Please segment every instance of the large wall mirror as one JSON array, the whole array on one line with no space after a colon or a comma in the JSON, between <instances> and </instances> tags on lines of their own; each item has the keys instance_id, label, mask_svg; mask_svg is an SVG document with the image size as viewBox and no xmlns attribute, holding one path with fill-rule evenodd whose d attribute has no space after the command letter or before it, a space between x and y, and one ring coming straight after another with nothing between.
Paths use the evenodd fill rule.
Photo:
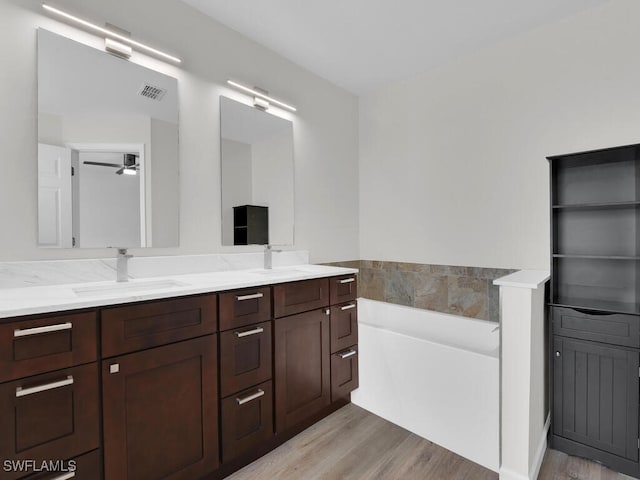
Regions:
<instances>
[{"instance_id":1,"label":"large wall mirror","mask_svg":"<svg viewBox=\"0 0 640 480\"><path fill-rule=\"evenodd\" d=\"M178 97L176 79L39 28L38 40L38 242L41 247L62 248L145 247L176 247L179 243Z\"/></svg>"},{"instance_id":2,"label":"large wall mirror","mask_svg":"<svg viewBox=\"0 0 640 480\"><path fill-rule=\"evenodd\" d=\"M221 181L222 203L222 245L244 245L257 244L294 245L294 163L292 122L225 97L220 97L221 125Z\"/></svg>"}]
</instances>

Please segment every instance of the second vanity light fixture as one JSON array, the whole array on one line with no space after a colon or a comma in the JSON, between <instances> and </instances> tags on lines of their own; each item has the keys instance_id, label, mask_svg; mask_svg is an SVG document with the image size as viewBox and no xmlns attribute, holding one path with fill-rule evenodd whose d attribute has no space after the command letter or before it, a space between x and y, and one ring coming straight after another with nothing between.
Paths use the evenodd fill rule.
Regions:
<instances>
[{"instance_id":1,"label":"second vanity light fixture","mask_svg":"<svg viewBox=\"0 0 640 480\"><path fill-rule=\"evenodd\" d=\"M269 106L269 102L294 112L298 111L295 107L275 99L267 95L266 92L260 90L256 88L250 88L228 79L227 83L232 86L246 93L252 94L254 97L254 106L263 110L266 110Z\"/></svg>"},{"instance_id":2,"label":"second vanity light fixture","mask_svg":"<svg viewBox=\"0 0 640 480\"><path fill-rule=\"evenodd\" d=\"M43 2L42 7L46 10L90 29L111 37L106 39L106 47L108 51L127 57L127 50L128 46L134 47L165 59L170 60L176 63L181 63L181 59L134 40L112 29L106 28L73 15L51 6Z\"/></svg>"}]
</instances>

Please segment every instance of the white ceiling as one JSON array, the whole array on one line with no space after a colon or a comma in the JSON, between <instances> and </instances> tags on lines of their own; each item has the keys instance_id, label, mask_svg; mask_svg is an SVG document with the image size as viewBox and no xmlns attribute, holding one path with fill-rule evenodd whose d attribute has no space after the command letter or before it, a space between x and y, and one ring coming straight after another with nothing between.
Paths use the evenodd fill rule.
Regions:
<instances>
[{"instance_id":1,"label":"white ceiling","mask_svg":"<svg viewBox=\"0 0 640 480\"><path fill-rule=\"evenodd\" d=\"M301 0L181 0L235 30L315 73L356 94L366 94L394 81L405 79L474 50L549 22L553 22L609 0L336 0L309 1Z\"/></svg>"}]
</instances>

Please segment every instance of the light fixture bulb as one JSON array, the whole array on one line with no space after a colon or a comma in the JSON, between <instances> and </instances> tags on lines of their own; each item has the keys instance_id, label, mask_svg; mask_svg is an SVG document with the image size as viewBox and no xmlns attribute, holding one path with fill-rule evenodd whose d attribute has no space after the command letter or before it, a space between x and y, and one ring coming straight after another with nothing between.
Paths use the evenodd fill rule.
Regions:
<instances>
[{"instance_id":1,"label":"light fixture bulb","mask_svg":"<svg viewBox=\"0 0 640 480\"><path fill-rule=\"evenodd\" d=\"M251 88L247 87L236 82L228 79L227 83L247 93L251 93L255 97L261 98L279 106L289 110L296 113L297 109L296 108L283 102L277 100L261 92Z\"/></svg>"},{"instance_id":2,"label":"light fixture bulb","mask_svg":"<svg viewBox=\"0 0 640 480\"><path fill-rule=\"evenodd\" d=\"M131 39L121 34L80 18L44 3L41 6L46 10L91 29L114 38L122 42L154 54L177 63L181 63L181 59L163 52L154 48Z\"/></svg>"}]
</instances>

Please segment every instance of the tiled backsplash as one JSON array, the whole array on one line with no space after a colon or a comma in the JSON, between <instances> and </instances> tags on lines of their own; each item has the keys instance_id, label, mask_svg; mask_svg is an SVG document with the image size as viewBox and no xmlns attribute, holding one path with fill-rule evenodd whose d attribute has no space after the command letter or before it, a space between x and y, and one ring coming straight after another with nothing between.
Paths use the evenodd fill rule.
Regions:
<instances>
[{"instance_id":1,"label":"tiled backsplash","mask_svg":"<svg viewBox=\"0 0 640 480\"><path fill-rule=\"evenodd\" d=\"M360 261L338 262L329 265L359 268L359 296L370 299L486 320L499 321L499 288L493 285L493 280L516 271L507 269L438 265L362 260Z\"/></svg>"}]
</instances>

